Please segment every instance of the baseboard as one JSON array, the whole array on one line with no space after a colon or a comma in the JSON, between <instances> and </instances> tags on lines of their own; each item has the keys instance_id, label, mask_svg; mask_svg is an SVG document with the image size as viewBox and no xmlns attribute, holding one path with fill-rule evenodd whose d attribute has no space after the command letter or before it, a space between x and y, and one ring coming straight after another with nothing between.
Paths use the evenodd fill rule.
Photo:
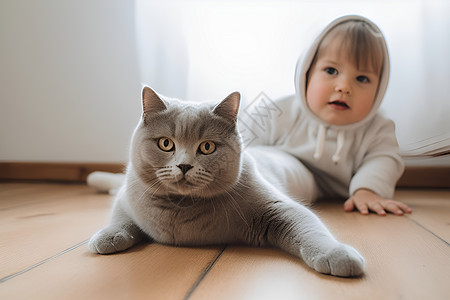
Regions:
<instances>
[{"instance_id":1,"label":"baseboard","mask_svg":"<svg viewBox=\"0 0 450 300\"><path fill-rule=\"evenodd\" d=\"M85 182L88 174L95 171L103 171L117 173L124 172L125 168L125 164L115 163L82 163L75 162L71 163L53 162L0 162L0 181L49 181L72 182Z\"/></svg>"},{"instance_id":2,"label":"baseboard","mask_svg":"<svg viewBox=\"0 0 450 300\"><path fill-rule=\"evenodd\" d=\"M45 181L76 182L78 183L85 182L88 174L94 171L103 171L117 173L125 171L125 164L117 163L81 163L75 162L71 163L49 162L0 162L0 181ZM397 186L403 188L410 188L414 187L421 188L450 188L450 167L422 166L406 167L405 172L399 181Z\"/></svg>"},{"instance_id":3,"label":"baseboard","mask_svg":"<svg viewBox=\"0 0 450 300\"><path fill-rule=\"evenodd\" d=\"M407 166L405 171L403 175L400 179L397 185L399 187L409 187L432 188L450 188L450 166Z\"/></svg>"}]
</instances>

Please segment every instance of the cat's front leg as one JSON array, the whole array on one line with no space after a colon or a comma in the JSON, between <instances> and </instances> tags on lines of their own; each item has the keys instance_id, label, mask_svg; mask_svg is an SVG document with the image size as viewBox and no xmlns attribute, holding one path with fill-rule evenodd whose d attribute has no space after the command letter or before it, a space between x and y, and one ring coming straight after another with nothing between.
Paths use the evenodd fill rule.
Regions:
<instances>
[{"instance_id":1,"label":"cat's front leg","mask_svg":"<svg viewBox=\"0 0 450 300\"><path fill-rule=\"evenodd\" d=\"M125 250L131 247L143 239L143 234L136 224L129 222L127 223L111 224L95 233L89 241L88 246L91 252L101 254L109 254Z\"/></svg>"},{"instance_id":2,"label":"cat's front leg","mask_svg":"<svg viewBox=\"0 0 450 300\"><path fill-rule=\"evenodd\" d=\"M301 258L311 267L320 273L343 277L349 277L360 276L364 273L365 265L365 261L362 255L354 248L338 241L334 238L322 222L310 211L307 208L300 206L301 209L296 208L298 212L304 219L308 220L307 223L303 222L299 223L299 245Z\"/></svg>"},{"instance_id":3,"label":"cat's front leg","mask_svg":"<svg viewBox=\"0 0 450 300\"><path fill-rule=\"evenodd\" d=\"M277 201L272 204L271 208L262 215L265 218L260 220L263 225L266 239L269 243L303 259L306 264L318 272L343 277L348 277L359 276L364 273L365 263L364 259L360 253L352 247L337 241L314 213L300 204L287 201Z\"/></svg>"},{"instance_id":4,"label":"cat's front leg","mask_svg":"<svg viewBox=\"0 0 450 300\"><path fill-rule=\"evenodd\" d=\"M112 214L110 222L108 226L100 230L93 235L89 241L88 246L91 252L102 254L109 254L125 250L131 247L143 239L145 235L135 223L131 217L124 210L121 203L124 199L124 193L120 193L116 196L112 212Z\"/></svg>"},{"instance_id":5,"label":"cat's front leg","mask_svg":"<svg viewBox=\"0 0 450 300\"><path fill-rule=\"evenodd\" d=\"M354 248L349 245L337 241L330 243L326 246L317 247L317 246L305 243L300 249L302 259L311 267L320 273L343 277L351 277L360 276L364 273L365 263L363 256Z\"/></svg>"}]
</instances>

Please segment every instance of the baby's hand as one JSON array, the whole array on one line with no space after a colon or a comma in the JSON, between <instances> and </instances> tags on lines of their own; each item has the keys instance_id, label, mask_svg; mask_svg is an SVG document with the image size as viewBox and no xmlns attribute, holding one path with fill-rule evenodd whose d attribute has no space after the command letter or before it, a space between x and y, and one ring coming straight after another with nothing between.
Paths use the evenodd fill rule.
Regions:
<instances>
[{"instance_id":1,"label":"baby's hand","mask_svg":"<svg viewBox=\"0 0 450 300\"><path fill-rule=\"evenodd\" d=\"M370 210L382 216L386 215L386 211L393 213L400 216L406 213L411 213L412 209L407 205L401 202L383 198L371 191L366 189L360 189L355 192L344 204L344 210L347 212L353 211L356 207L360 213L364 215L368 215Z\"/></svg>"}]
</instances>

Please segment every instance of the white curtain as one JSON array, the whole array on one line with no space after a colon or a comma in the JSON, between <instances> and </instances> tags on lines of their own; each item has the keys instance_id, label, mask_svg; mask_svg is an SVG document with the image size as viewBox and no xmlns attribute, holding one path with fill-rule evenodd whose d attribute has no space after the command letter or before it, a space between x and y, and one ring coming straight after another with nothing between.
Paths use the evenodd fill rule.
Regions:
<instances>
[{"instance_id":1,"label":"white curtain","mask_svg":"<svg viewBox=\"0 0 450 300\"><path fill-rule=\"evenodd\" d=\"M236 89L242 93L244 105L263 92L272 99L294 93L293 75L297 58L319 30L334 18L346 14L360 14L376 22L386 36L391 57L391 78L382 108L384 113L396 122L398 139L404 155L419 155L449 151L450 140L450 1L417 0L389 1L230 1L168 1L164 2L137 0L135 10L139 62L142 82L150 85L162 94L195 101L221 99ZM426 165L436 163L450 165L449 154L433 160L425 160Z\"/></svg>"}]
</instances>

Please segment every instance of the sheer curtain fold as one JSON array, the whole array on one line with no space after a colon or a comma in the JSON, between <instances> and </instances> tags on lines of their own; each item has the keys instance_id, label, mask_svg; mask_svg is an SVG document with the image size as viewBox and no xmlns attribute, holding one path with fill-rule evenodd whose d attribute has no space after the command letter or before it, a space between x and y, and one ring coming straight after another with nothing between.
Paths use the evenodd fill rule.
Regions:
<instances>
[{"instance_id":1,"label":"sheer curtain fold","mask_svg":"<svg viewBox=\"0 0 450 300\"><path fill-rule=\"evenodd\" d=\"M195 101L219 99L238 89L243 96L244 104L251 102L261 91L273 99L294 93L293 78L296 60L311 38L321 27L334 18L346 14L362 14L377 23L386 36L391 57L391 76L389 86L382 107L383 112L396 122L398 139L402 150L409 153L422 147L431 138L442 148L449 149L450 117L450 22L450 2L421 0L405 1L281 1L275 2L245 1L171 1L163 2L136 0L135 10L137 40L142 82L150 85L163 94ZM450 165L450 159L445 159L444 164Z\"/></svg>"}]
</instances>

